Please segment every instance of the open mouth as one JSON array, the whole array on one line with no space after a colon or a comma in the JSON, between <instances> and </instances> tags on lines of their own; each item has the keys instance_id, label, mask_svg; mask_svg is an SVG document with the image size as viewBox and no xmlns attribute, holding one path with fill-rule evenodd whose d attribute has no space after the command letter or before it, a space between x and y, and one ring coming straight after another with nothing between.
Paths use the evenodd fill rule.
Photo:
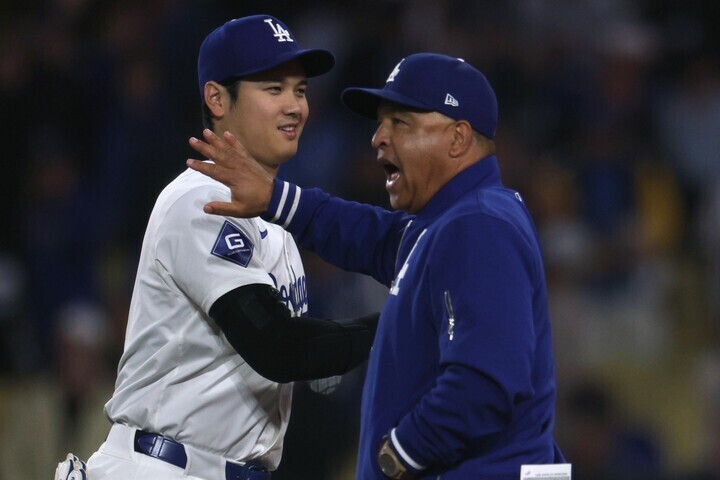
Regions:
<instances>
[{"instance_id":1,"label":"open mouth","mask_svg":"<svg viewBox=\"0 0 720 480\"><path fill-rule=\"evenodd\" d=\"M390 185L394 183L400 176L400 169L396 166L390 163L384 162L382 166L385 172L386 176L386 185Z\"/></svg>"},{"instance_id":2,"label":"open mouth","mask_svg":"<svg viewBox=\"0 0 720 480\"><path fill-rule=\"evenodd\" d=\"M382 166L385 171L387 176L391 176L395 173L399 172L399 169L395 166L391 164L386 164Z\"/></svg>"}]
</instances>

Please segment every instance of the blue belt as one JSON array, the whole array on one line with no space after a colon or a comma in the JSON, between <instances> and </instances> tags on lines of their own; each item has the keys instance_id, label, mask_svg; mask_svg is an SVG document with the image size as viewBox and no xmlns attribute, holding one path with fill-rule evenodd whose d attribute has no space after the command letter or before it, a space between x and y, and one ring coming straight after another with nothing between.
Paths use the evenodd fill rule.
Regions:
<instances>
[{"instance_id":1,"label":"blue belt","mask_svg":"<svg viewBox=\"0 0 720 480\"><path fill-rule=\"evenodd\" d=\"M135 434L134 445L135 451L164 461L180 468L185 469L187 462L187 455L182 444L171 439L158 434L150 433L141 430L137 430ZM226 480L271 480L271 472L259 465L251 463L240 465L229 462L226 462L225 475Z\"/></svg>"}]
</instances>

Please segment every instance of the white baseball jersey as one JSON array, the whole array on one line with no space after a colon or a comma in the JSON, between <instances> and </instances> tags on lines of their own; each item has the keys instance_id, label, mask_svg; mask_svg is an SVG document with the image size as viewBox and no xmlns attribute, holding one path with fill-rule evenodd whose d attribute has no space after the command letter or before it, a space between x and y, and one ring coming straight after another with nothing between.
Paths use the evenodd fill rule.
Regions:
<instances>
[{"instance_id":1,"label":"white baseball jersey","mask_svg":"<svg viewBox=\"0 0 720 480\"><path fill-rule=\"evenodd\" d=\"M219 297L240 286L259 283L275 286L294 316L307 312L307 292L301 259L293 238L280 227L257 218L237 219L205 214L201 208L209 201L230 201L229 189L197 172L188 169L166 187L159 197L151 215L143 243L130 309L123 356L120 361L114 395L105 406L105 412L111 421L169 436L178 441L236 461L259 459L270 469L275 469L280 461L283 438L290 415L292 384L279 384L264 378L254 371L230 345L220 329L208 316L209 309Z\"/></svg>"}]
</instances>

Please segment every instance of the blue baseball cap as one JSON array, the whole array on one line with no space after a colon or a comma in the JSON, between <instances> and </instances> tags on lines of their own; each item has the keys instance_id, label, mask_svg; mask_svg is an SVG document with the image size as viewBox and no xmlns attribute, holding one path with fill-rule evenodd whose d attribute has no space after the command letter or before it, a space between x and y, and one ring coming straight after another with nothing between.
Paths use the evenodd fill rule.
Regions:
<instances>
[{"instance_id":1,"label":"blue baseball cap","mask_svg":"<svg viewBox=\"0 0 720 480\"><path fill-rule=\"evenodd\" d=\"M464 120L470 123L473 129L491 139L495 137L498 114L498 106L495 94L487 79L482 73L462 59L434 53L419 53L405 57L394 68L382 89L356 88L346 88L342 94L342 101L352 111L365 117L376 119L378 106L382 100L405 106L428 111L436 111L456 120Z\"/></svg>"},{"instance_id":2,"label":"blue baseball cap","mask_svg":"<svg viewBox=\"0 0 720 480\"><path fill-rule=\"evenodd\" d=\"M255 15L231 20L216 29L205 38L200 48L198 59L198 78L201 97L203 96L204 86L209 80L220 82L232 77L243 77L265 71L298 58L303 64L307 78L327 73L336 64L332 52L321 49L301 49L296 40L286 25L276 18L269 15Z\"/></svg>"}]
</instances>

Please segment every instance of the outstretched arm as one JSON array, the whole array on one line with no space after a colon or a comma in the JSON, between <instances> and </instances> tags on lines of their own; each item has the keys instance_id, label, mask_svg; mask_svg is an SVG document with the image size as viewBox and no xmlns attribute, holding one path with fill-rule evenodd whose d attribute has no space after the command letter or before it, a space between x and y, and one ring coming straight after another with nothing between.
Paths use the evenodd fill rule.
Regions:
<instances>
[{"instance_id":1,"label":"outstretched arm","mask_svg":"<svg viewBox=\"0 0 720 480\"><path fill-rule=\"evenodd\" d=\"M322 378L346 373L367 359L375 335L379 314L373 314L355 319L335 321L292 316L280 299L277 290L267 285L251 284L232 290L218 299L210 310L210 315L221 328L229 342L253 369L270 380L281 383Z\"/></svg>"},{"instance_id":2,"label":"outstretched arm","mask_svg":"<svg viewBox=\"0 0 720 480\"><path fill-rule=\"evenodd\" d=\"M258 216L265 212L269 205L273 189L274 176L252 157L236 137L229 132L225 132L222 139L208 129L204 129L203 134L205 141L193 137L188 141L191 147L215 163L205 162L189 158L186 163L188 167L226 185L231 190L231 202L210 202L204 206L204 212L211 214L248 218Z\"/></svg>"},{"instance_id":3,"label":"outstretched arm","mask_svg":"<svg viewBox=\"0 0 720 480\"><path fill-rule=\"evenodd\" d=\"M232 134L227 132L219 138L208 129L202 132L206 141L192 138L189 145L215 163L188 159L187 166L227 186L231 192L231 202L210 202L204 205L205 213L245 218L258 216L267 221L280 225L293 235L300 245L318 254L325 260L343 269L371 275L385 285L389 285L394 275L397 251L404 231L412 218L404 212L390 212L382 208L343 200L329 195L318 189L302 189L289 183L278 180L252 157Z\"/></svg>"}]
</instances>

